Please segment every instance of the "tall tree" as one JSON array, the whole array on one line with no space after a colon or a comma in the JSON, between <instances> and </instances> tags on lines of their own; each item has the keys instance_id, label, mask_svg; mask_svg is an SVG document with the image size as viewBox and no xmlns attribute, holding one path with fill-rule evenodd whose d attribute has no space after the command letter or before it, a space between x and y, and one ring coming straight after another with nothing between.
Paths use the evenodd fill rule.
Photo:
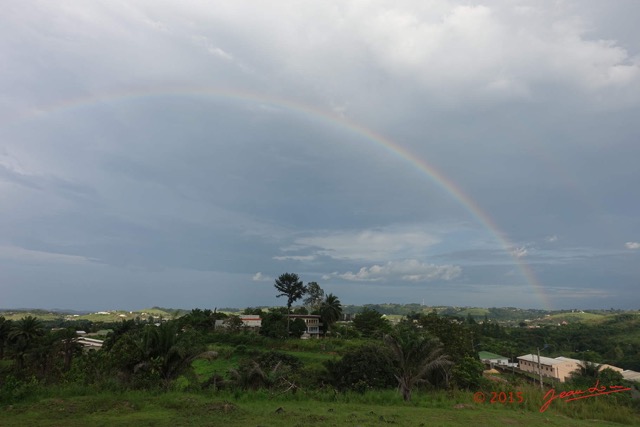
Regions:
<instances>
[{"instance_id":1,"label":"tall tree","mask_svg":"<svg viewBox=\"0 0 640 427\"><path fill-rule=\"evenodd\" d=\"M383 336L385 343L390 350L396 363L394 367L394 375L398 383L399 389L405 401L410 401L412 390L416 384L427 382L426 376L435 370L448 368L451 364L447 356L443 354L443 346L437 338L431 338L412 329L406 328Z\"/></svg>"},{"instance_id":2,"label":"tall tree","mask_svg":"<svg viewBox=\"0 0 640 427\"><path fill-rule=\"evenodd\" d=\"M342 314L342 306L340 301L337 296L331 293L330 292L322 303L320 307L320 314L326 331L330 330L331 326L337 321L339 320Z\"/></svg>"},{"instance_id":3,"label":"tall tree","mask_svg":"<svg viewBox=\"0 0 640 427\"><path fill-rule=\"evenodd\" d=\"M306 288L303 283L299 278L297 274L291 273L284 273L275 280L275 288L281 293L277 295L278 298L282 296L287 297L287 309L288 313L287 320L287 333L289 333L289 316L292 304L303 296L306 292Z\"/></svg>"},{"instance_id":4,"label":"tall tree","mask_svg":"<svg viewBox=\"0 0 640 427\"><path fill-rule=\"evenodd\" d=\"M304 300L304 304L308 307L311 312L315 311L320 310L325 295L324 291L317 282L309 282L306 287L306 292L307 296Z\"/></svg>"}]
</instances>

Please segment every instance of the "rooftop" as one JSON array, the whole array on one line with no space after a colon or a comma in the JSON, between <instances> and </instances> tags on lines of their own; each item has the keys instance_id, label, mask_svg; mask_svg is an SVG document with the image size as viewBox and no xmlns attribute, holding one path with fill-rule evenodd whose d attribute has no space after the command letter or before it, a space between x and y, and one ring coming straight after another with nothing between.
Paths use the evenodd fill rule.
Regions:
<instances>
[{"instance_id":1,"label":"rooftop","mask_svg":"<svg viewBox=\"0 0 640 427\"><path fill-rule=\"evenodd\" d=\"M546 357L544 356L540 356L539 359L540 364L551 366L549 365L556 365L564 363L568 361L574 361L579 362L578 360L561 357L555 358ZM518 356L518 360L523 360L538 363L538 356L533 354L526 354L528 355Z\"/></svg>"},{"instance_id":2,"label":"rooftop","mask_svg":"<svg viewBox=\"0 0 640 427\"><path fill-rule=\"evenodd\" d=\"M480 351L478 353L480 360L497 359L508 359L508 357L503 356L493 353L485 351Z\"/></svg>"}]
</instances>

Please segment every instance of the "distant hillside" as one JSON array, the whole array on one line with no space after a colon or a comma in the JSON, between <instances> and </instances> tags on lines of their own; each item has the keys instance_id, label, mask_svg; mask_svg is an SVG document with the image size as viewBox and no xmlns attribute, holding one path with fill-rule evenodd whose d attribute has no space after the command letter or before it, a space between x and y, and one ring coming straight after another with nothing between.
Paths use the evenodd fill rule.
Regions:
<instances>
[{"instance_id":1,"label":"distant hillside","mask_svg":"<svg viewBox=\"0 0 640 427\"><path fill-rule=\"evenodd\" d=\"M524 321L529 325L554 325L566 323L603 322L614 317L624 315L636 316L640 315L640 311L606 310L557 310L553 311L536 309L525 309L510 307L499 307L485 308L481 307L427 306L415 303L405 304L387 303L383 304L343 305L343 314L356 314L364 308L373 309L385 315L404 316L414 313L428 314L434 311L440 315L460 317L465 318L470 317L477 321L489 320L512 326L517 326ZM61 319L74 320L85 320L95 322L110 322L129 319L137 319L146 320L151 317L156 318L171 319L185 315L192 310L168 308L155 306L150 308L133 311L119 310L113 310L93 312L72 310L16 309L8 309L0 310L0 315L8 319L16 320L25 316L30 315L49 321ZM228 313L240 313L244 309L232 308L221 308L216 311ZM258 307L264 309L268 307Z\"/></svg>"}]
</instances>

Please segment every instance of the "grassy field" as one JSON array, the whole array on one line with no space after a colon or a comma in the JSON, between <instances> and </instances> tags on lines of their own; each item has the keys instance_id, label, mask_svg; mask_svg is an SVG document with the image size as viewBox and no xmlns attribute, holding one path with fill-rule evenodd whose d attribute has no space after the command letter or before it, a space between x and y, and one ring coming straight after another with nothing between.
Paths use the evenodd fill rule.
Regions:
<instances>
[{"instance_id":1,"label":"grassy field","mask_svg":"<svg viewBox=\"0 0 640 427\"><path fill-rule=\"evenodd\" d=\"M96 312L84 314L67 314L59 312L52 312L44 310L33 310L13 311L9 310L0 312L0 315L7 319L16 321L26 316L33 316L38 318L43 321L53 321L62 319L67 320L88 320L94 322L118 322L124 320L134 319L138 317L145 319L149 316L156 318L162 317L166 319L174 318L174 314L160 309L153 308L139 311L112 310L100 312Z\"/></svg>"},{"instance_id":2,"label":"grassy field","mask_svg":"<svg viewBox=\"0 0 640 427\"><path fill-rule=\"evenodd\" d=\"M199 426L366 426L394 425L399 426L528 426L535 425L572 427L638 425L640 418L621 413L619 419L622 423L602 421L595 413L589 413L587 419L577 419L567 416L554 408L539 414L537 401L518 405L496 405L473 403L472 393L461 393L451 397L443 393L418 393L410 404L403 402L395 391L339 395L328 393L308 395L301 392L295 395L273 395L266 392L222 393L193 393L177 392L159 393L130 391L123 393L104 393L77 395L67 392L60 395L45 396L1 409L0 426Z\"/></svg>"},{"instance_id":3,"label":"grassy field","mask_svg":"<svg viewBox=\"0 0 640 427\"><path fill-rule=\"evenodd\" d=\"M564 321L570 323L581 322L585 322L600 321L606 319L608 316L600 314L585 312L569 312L565 313L560 313L552 314L544 318L543 322L547 322L558 323Z\"/></svg>"}]
</instances>

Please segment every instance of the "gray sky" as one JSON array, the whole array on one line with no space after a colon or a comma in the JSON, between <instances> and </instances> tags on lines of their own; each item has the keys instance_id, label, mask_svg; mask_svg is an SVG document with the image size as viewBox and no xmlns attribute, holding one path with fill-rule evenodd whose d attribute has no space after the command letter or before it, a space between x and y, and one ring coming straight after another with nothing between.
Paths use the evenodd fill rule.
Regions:
<instances>
[{"instance_id":1,"label":"gray sky","mask_svg":"<svg viewBox=\"0 0 640 427\"><path fill-rule=\"evenodd\" d=\"M633 1L316 1L59 1L4 2L0 16L0 306L89 309L137 309L152 306L203 308L283 304L275 297L274 278L285 272L297 272L305 282L316 281L347 304L424 302L428 305L512 306L546 308L639 308L640 250L640 125L637 118L640 104L640 3Z\"/></svg>"}]
</instances>

